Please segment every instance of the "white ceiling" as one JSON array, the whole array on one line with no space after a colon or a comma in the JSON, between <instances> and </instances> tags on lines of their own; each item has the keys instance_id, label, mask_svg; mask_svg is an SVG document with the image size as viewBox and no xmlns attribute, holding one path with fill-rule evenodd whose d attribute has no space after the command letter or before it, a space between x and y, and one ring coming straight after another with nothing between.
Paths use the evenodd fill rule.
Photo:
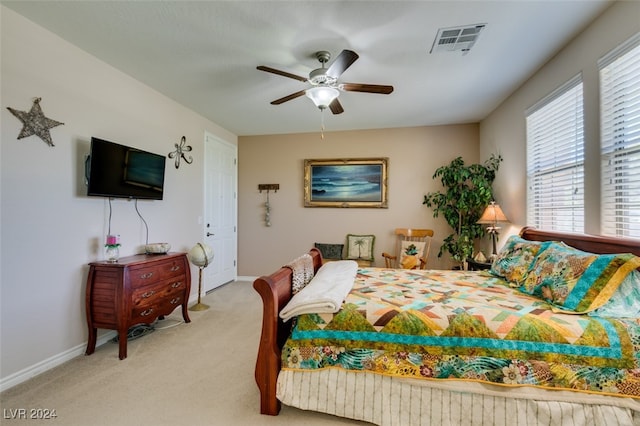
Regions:
<instances>
[{"instance_id":1,"label":"white ceiling","mask_svg":"<svg viewBox=\"0 0 640 426\"><path fill-rule=\"evenodd\" d=\"M339 79L345 82L394 85L395 91L390 95L342 92L339 98L345 112L339 115L324 111L325 131L403 127L475 122L482 119L612 3L608 0L532 1L323 1L1 1L9 8L238 135L273 134L320 131L322 113L304 96L277 106L269 105L271 101L306 88L307 83L256 70L256 66L263 65L306 77L311 70L320 66L314 55L317 50L329 50L335 58L343 49L353 50L361 56ZM459 52L429 53L438 29L473 24L487 24L475 45L466 56Z\"/></svg>"}]
</instances>

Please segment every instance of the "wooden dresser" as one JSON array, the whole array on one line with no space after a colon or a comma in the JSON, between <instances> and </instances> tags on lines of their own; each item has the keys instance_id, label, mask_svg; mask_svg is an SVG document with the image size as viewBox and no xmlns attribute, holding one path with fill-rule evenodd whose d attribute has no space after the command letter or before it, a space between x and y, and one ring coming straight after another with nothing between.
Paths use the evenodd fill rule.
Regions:
<instances>
[{"instance_id":1,"label":"wooden dresser","mask_svg":"<svg viewBox=\"0 0 640 426\"><path fill-rule=\"evenodd\" d=\"M89 334L86 355L90 355L95 351L97 332L98 328L117 330L119 339L119 359L124 359L127 355L127 334L130 327L139 324L148 324L171 313L177 306L182 306L182 315L186 323L191 322L188 313L188 304L191 280L189 264L186 253L169 253L165 254L135 255L121 258L115 263L105 261L91 262L89 271L86 290L86 311Z\"/></svg>"}]
</instances>

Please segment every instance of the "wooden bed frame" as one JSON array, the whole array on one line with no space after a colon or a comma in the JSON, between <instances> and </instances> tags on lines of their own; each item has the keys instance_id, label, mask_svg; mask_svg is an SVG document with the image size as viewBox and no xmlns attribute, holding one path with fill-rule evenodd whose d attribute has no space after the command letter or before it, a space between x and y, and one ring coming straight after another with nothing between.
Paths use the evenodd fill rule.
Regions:
<instances>
[{"instance_id":1,"label":"wooden bed frame","mask_svg":"<svg viewBox=\"0 0 640 426\"><path fill-rule=\"evenodd\" d=\"M262 331L255 369L255 378L261 395L260 410L261 414L276 415L280 412L281 403L276 397L276 385L281 366L281 350L291 330L291 322L285 323L279 318L279 313L291 298L292 272L290 268L282 267L269 276L263 276L255 280L253 286L260 295L263 301L263 316ZM603 254L608 253L633 253L640 256L640 240L543 231L528 227L524 227L519 234L522 238L533 241L562 241L569 245L584 251ZM322 256L317 249L313 248L308 252L312 256L315 272L322 266Z\"/></svg>"}]
</instances>

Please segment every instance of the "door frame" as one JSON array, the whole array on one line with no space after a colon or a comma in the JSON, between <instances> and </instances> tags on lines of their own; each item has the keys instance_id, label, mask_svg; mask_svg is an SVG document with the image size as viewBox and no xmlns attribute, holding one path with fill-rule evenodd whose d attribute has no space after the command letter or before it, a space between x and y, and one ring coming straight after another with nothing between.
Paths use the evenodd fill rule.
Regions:
<instances>
[{"instance_id":1,"label":"door frame","mask_svg":"<svg viewBox=\"0 0 640 426\"><path fill-rule=\"evenodd\" d=\"M233 275L232 279L224 282L214 283L212 287L207 290L205 285L204 293L214 290L218 287L232 281L237 280L237 268L238 232L237 228L238 224L238 197L237 193L238 189L238 145L229 142L209 131L205 131L204 138L204 155L205 163L203 169L203 212L202 235L203 241L207 241L207 235L208 230L205 224L209 218L206 216L209 215L207 197L208 193L207 188L208 168L211 167L208 163L207 149L210 149L210 142L225 146L232 149L235 163L234 164L233 188L230 188L233 195L233 205L234 215L233 220L234 232L233 236L234 240L233 245L234 246ZM206 270L202 272L206 274Z\"/></svg>"}]
</instances>

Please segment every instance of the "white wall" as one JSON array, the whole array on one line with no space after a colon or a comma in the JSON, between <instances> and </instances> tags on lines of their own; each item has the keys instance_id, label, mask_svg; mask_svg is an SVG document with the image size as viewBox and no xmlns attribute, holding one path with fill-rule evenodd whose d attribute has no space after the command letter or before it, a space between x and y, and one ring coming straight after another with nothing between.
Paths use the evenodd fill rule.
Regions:
<instances>
[{"instance_id":1,"label":"white wall","mask_svg":"<svg viewBox=\"0 0 640 426\"><path fill-rule=\"evenodd\" d=\"M197 218L203 214L203 143L205 130L236 145L236 136L18 15L1 5L1 105L0 180L1 330L0 385L7 387L38 371L39 366L49 365L83 352L87 337L84 303L85 285L89 262L103 258L103 244L107 230L108 204L104 198L87 197L83 179L83 160L89 149L91 135L165 155L172 151L183 135L193 148L194 163L175 169L172 160L167 159L164 201L139 201L138 206L149 226L149 242L171 242L173 251L186 251L202 238L202 230ZM111 230L121 235L121 256L138 253L145 242L145 227L137 215L132 201L114 200ZM35 97L42 97L41 106L46 117L66 123L49 130L56 147L50 147L35 135L17 140L23 125L6 107L29 112ZM193 269L192 296L197 290L197 269Z\"/></svg>"},{"instance_id":2,"label":"white wall","mask_svg":"<svg viewBox=\"0 0 640 426\"><path fill-rule=\"evenodd\" d=\"M505 160L494 184L496 198L513 225L507 232L515 233L526 224L526 145L525 110L577 74L582 73L584 94L585 180L585 233L600 234L600 196L599 149L600 137L599 114L599 90L597 60L640 30L640 1L620 1L610 7L585 30L563 49L484 120L480 123L480 158L488 158L493 151L502 154Z\"/></svg>"}]
</instances>

